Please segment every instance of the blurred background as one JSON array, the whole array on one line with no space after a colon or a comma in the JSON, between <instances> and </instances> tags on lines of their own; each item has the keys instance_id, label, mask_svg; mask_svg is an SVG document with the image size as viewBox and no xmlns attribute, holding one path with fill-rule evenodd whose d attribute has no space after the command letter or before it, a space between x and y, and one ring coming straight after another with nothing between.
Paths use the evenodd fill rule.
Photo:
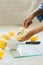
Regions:
<instances>
[{"instance_id":1,"label":"blurred background","mask_svg":"<svg viewBox=\"0 0 43 65\"><path fill-rule=\"evenodd\" d=\"M30 15L28 14L32 12L31 11L35 9L37 6L38 8L38 6L43 0L0 0L0 26L9 26L22 25L24 18L28 15ZM38 21L36 18L33 20L35 24L35 22L40 23L36 21Z\"/></svg>"}]
</instances>

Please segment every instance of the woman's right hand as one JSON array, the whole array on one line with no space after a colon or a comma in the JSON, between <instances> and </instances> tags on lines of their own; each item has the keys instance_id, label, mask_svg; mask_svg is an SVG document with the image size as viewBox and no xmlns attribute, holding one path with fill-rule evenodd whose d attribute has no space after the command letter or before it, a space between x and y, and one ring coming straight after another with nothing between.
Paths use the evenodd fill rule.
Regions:
<instances>
[{"instance_id":1,"label":"woman's right hand","mask_svg":"<svg viewBox=\"0 0 43 65\"><path fill-rule=\"evenodd\" d=\"M28 17L24 19L23 26L24 28L28 28L29 25L33 23L32 22L30 18L31 17Z\"/></svg>"}]
</instances>

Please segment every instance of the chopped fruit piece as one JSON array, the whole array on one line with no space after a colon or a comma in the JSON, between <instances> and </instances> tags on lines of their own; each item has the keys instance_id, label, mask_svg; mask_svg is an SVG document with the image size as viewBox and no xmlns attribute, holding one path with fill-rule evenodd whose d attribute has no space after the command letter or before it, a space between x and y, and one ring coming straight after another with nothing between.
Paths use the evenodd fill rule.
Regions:
<instances>
[{"instance_id":1,"label":"chopped fruit piece","mask_svg":"<svg viewBox=\"0 0 43 65\"><path fill-rule=\"evenodd\" d=\"M28 32L28 29L23 27L20 27L19 30L20 33L21 31L24 32L22 31Z\"/></svg>"},{"instance_id":2,"label":"chopped fruit piece","mask_svg":"<svg viewBox=\"0 0 43 65\"><path fill-rule=\"evenodd\" d=\"M21 38L24 36L22 35L18 35L20 36L16 36L16 38L18 41L22 39Z\"/></svg>"},{"instance_id":3,"label":"chopped fruit piece","mask_svg":"<svg viewBox=\"0 0 43 65\"><path fill-rule=\"evenodd\" d=\"M7 44L6 40L5 40L1 38L0 39L0 48L5 49L5 48Z\"/></svg>"},{"instance_id":4,"label":"chopped fruit piece","mask_svg":"<svg viewBox=\"0 0 43 65\"><path fill-rule=\"evenodd\" d=\"M4 50L0 48L0 59L2 59L4 52Z\"/></svg>"},{"instance_id":5,"label":"chopped fruit piece","mask_svg":"<svg viewBox=\"0 0 43 65\"><path fill-rule=\"evenodd\" d=\"M9 34L11 37L14 36L14 32L9 32Z\"/></svg>"},{"instance_id":6,"label":"chopped fruit piece","mask_svg":"<svg viewBox=\"0 0 43 65\"><path fill-rule=\"evenodd\" d=\"M18 33L17 32L16 38L18 41L21 40L22 37L25 36L25 35L28 31L28 29L21 27L21 28Z\"/></svg>"},{"instance_id":7,"label":"chopped fruit piece","mask_svg":"<svg viewBox=\"0 0 43 65\"><path fill-rule=\"evenodd\" d=\"M25 29L26 32L28 32L28 29Z\"/></svg>"},{"instance_id":8,"label":"chopped fruit piece","mask_svg":"<svg viewBox=\"0 0 43 65\"><path fill-rule=\"evenodd\" d=\"M3 38L6 40L10 40L10 36L5 34L4 34L0 37Z\"/></svg>"},{"instance_id":9,"label":"chopped fruit piece","mask_svg":"<svg viewBox=\"0 0 43 65\"><path fill-rule=\"evenodd\" d=\"M36 36L32 36L29 40L32 42L36 41L38 37Z\"/></svg>"}]
</instances>

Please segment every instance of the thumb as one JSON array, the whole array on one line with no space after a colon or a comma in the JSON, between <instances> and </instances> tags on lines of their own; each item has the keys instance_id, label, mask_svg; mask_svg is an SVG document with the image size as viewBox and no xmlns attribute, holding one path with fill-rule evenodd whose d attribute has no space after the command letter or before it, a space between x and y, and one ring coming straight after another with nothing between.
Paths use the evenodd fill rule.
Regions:
<instances>
[{"instance_id":1,"label":"thumb","mask_svg":"<svg viewBox=\"0 0 43 65\"><path fill-rule=\"evenodd\" d=\"M32 21L26 23L27 25L28 26L32 24Z\"/></svg>"}]
</instances>

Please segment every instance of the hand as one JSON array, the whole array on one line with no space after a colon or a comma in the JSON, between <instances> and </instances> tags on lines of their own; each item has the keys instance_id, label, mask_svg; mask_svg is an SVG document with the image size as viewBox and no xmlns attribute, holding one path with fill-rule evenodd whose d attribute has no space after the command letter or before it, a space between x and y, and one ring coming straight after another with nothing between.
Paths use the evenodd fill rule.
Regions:
<instances>
[{"instance_id":1,"label":"hand","mask_svg":"<svg viewBox=\"0 0 43 65\"><path fill-rule=\"evenodd\" d=\"M21 37L18 41L22 42L27 40L33 35L31 31L29 31L29 32Z\"/></svg>"},{"instance_id":2,"label":"hand","mask_svg":"<svg viewBox=\"0 0 43 65\"><path fill-rule=\"evenodd\" d=\"M26 17L23 23L23 27L25 28L28 28L29 25L32 24L31 17L27 17L27 19Z\"/></svg>"}]
</instances>

